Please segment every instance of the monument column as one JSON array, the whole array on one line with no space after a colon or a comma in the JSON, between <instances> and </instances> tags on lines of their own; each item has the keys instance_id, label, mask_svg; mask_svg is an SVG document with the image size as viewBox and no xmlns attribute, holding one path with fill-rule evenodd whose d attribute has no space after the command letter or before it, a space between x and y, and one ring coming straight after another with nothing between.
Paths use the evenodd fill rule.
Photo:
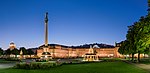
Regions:
<instances>
[{"instance_id":1,"label":"monument column","mask_svg":"<svg viewBox=\"0 0 150 73\"><path fill-rule=\"evenodd\" d=\"M45 45L47 48L48 44L48 12L46 12L45 19Z\"/></svg>"},{"instance_id":2,"label":"monument column","mask_svg":"<svg viewBox=\"0 0 150 73\"><path fill-rule=\"evenodd\" d=\"M42 54L41 59L46 60L52 59L51 54L49 53L48 40L48 12L46 12L45 17L45 41L43 49L43 53Z\"/></svg>"}]
</instances>

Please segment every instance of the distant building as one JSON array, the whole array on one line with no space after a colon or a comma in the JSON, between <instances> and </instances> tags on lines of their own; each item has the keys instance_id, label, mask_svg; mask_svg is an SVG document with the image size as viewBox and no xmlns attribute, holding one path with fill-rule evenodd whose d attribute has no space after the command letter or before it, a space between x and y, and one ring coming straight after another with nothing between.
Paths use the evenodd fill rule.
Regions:
<instances>
[{"instance_id":1,"label":"distant building","mask_svg":"<svg viewBox=\"0 0 150 73\"><path fill-rule=\"evenodd\" d=\"M12 41L9 45L9 48L8 49L12 50L16 48L16 46Z\"/></svg>"}]
</instances>

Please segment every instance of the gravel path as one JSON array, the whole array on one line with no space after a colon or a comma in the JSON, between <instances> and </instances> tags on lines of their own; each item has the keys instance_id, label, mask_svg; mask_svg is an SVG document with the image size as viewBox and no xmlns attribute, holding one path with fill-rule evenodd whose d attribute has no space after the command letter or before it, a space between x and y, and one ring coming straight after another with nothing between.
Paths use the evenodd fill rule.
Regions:
<instances>
[{"instance_id":1,"label":"gravel path","mask_svg":"<svg viewBox=\"0 0 150 73\"><path fill-rule=\"evenodd\" d=\"M16 63L9 63L5 64L0 64L0 69L13 67L15 64Z\"/></svg>"},{"instance_id":2,"label":"gravel path","mask_svg":"<svg viewBox=\"0 0 150 73\"><path fill-rule=\"evenodd\" d=\"M150 71L150 64L135 64L136 66L148 71L149 73Z\"/></svg>"}]
</instances>

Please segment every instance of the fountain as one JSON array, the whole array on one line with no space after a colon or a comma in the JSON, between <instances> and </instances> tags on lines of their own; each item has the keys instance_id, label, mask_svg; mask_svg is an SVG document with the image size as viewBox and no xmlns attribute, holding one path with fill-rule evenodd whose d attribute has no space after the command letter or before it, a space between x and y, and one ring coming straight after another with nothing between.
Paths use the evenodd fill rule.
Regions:
<instances>
[{"instance_id":1,"label":"fountain","mask_svg":"<svg viewBox=\"0 0 150 73\"><path fill-rule=\"evenodd\" d=\"M99 61L99 59L95 52L94 53L94 48L93 50L92 46L90 46L89 52L84 55L83 61Z\"/></svg>"}]
</instances>

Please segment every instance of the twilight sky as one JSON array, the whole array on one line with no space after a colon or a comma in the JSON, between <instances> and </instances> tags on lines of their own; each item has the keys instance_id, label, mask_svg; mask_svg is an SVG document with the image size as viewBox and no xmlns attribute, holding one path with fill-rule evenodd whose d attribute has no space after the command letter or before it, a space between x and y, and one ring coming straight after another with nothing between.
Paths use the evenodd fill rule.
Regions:
<instances>
[{"instance_id":1,"label":"twilight sky","mask_svg":"<svg viewBox=\"0 0 150 73\"><path fill-rule=\"evenodd\" d=\"M87 43L105 43L107 44L114 45L115 42L119 42L125 39L126 37L127 30L127 26L131 25L141 17L141 16L145 16L147 13L147 0L0 0L0 45L3 49L7 49L9 45L9 43L13 41L17 46L17 48L22 47L22 46L28 48L33 47L37 47L43 44L44 44L44 18L45 12L49 12L49 43L52 43L66 45L79 45Z\"/></svg>"}]
</instances>

